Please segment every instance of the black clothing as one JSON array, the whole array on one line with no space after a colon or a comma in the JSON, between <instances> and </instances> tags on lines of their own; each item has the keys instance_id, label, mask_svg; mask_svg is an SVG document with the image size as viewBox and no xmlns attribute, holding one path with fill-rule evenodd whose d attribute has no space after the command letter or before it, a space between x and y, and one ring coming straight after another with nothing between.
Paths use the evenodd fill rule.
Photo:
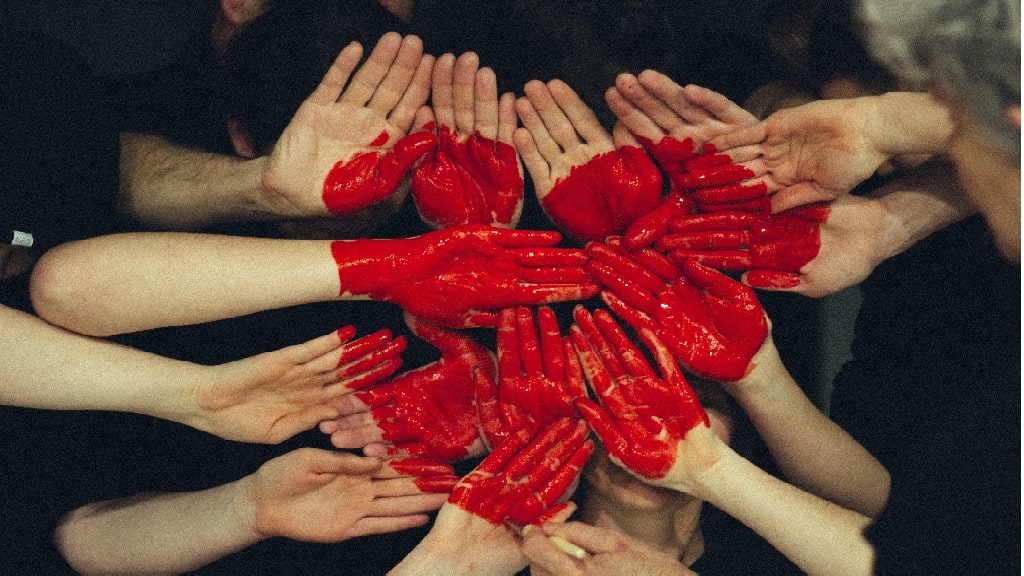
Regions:
<instances>
[{"instance_id":1,"label":"black clothing","mask_svg":"<svg viewBox=\"0 0 1024 576\"><path fill-rule=\"evenodd\" d=\"M977 216L935 234L880 266L863 285L864 299L856 327L851 360L838 374L832 400L832 417L883 463L892 474L892 491L885 511L866 532L877 551L876 571L881 574L1020 574L1020 268L1004 261L993 246L982 218Z\"/></svg>"}]
</instances>

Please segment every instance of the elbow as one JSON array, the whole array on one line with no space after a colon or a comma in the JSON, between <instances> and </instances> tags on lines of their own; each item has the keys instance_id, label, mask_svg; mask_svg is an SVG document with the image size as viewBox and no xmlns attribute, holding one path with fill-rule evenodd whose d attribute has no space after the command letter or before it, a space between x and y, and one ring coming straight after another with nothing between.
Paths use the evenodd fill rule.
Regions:
<instances>
[{"instance_id":1,"label":"elbow","mask_svg":"<svg viewBox=\"0 0 1024 576\"><path fill-rule=\"evenodd\" d=\"M84 304L97 297L82 293L89 289L84 275L87 264L78 263L73 256L73 242L51 249L40 258L32 272L29 291L34 312L41 318L51 324L82 334L94 336L107 336L97 327L91 326L85 314Z\"/></svg>"}]
</instances>

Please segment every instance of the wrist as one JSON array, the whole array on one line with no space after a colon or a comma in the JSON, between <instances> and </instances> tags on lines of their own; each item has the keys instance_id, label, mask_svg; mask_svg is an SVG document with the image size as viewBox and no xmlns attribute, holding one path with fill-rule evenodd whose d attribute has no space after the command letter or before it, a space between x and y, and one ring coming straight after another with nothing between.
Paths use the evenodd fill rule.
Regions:
<instances>
[{"instance_id":1,"label":"wrist","mask_svg":"<svg viewBox=\"0 0 1024 576\"><path fill-rule=\"evenodd\" d=\"M940 154L946 151L953 132L953 125L948 109L929 94L921 92L889 92L881 95L858 98L866 106L865 129L868 138L874 145L875 149L890 159L897 156L915 154Z\"/></svg>"},{"instance_id":2,"label":"wrist","mask_svg":"<svg viewBox=\"0 0 1024 576\"><path fill-rule=\"evenodd\" d=\"M362 296L376 299L377 292L383 290L407 277L410 267L414 267L415 248L409 245L413 239L360 239L356 240L339 240L331 243L331 252L337 267L340 284L340 295L345 296ZM420 250L420 257L424 255L424 250Z\"/></svg>"}]
</instances>

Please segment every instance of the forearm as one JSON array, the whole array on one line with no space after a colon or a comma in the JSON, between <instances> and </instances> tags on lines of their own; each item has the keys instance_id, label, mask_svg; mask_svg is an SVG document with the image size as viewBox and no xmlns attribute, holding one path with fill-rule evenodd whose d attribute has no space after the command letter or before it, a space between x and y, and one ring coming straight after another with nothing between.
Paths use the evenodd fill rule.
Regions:
<instances>
[{"instance_id":1,"label":"forearm","mask_svg":"<svg viewBox=\"0 0 1024 576\"><path fill-rule=\"evenodd\" d=\"M0 333L0 400L1 404L43 409L106 410L135 412L183 422L195 416L189 393L199 382L207 368L190 363L166 358L109 342L74 334L48 324L36 317L0 306L0 323L4 328Z\"/></svg>"},{"instance_id":2,"label":"forearm","mask_svg":"<svg viewBox=\"0 0 1024 576\"><path fill-rule=\"evenodd\" d=\"M146 225L157 229L180 230L197 230L214 224L236 221L264 221L280 217L265 205L262 180L267 158L246 159L182 148L159 136L130 133L122 133L121 138L120 189L119 202L123 213Z\"/></svg>"},{"instance_id":3,"label":"forearm","mask_svg":"<svg viewBox=\"0 0 1024 576\"><path fill-rule=\"evenodd\" d=\"M874 550L861 533L869 523L868 518L815 496L768 474L730 450L716 464L701 475L692 493L722 510L756 532L809 575L823 574L866 575L872 573Z\"/></svg>"},{"instance_id":4,"label":"forearm","mask_svg":"<svg viewBox=\"0 0 1024 576\"><path fill-rule=\"evenodd\" d=\"M818 409L810 400L784 367L774 345L763 347L753 361L757 366L744 380L734 396L764 440L784 476L796 486L813 494L869 517L874 517L883 509L889 493L890 479L888 472L865 448Z\"/></svg>"},{"instance_id":5,"label":"forearm","mask_svg":"<svg viewBox=\"0 0 1024 576\"><path fill-rule=\"evenodd\" d=\"M263 539L251 526L252 509L244 500L243 480L199 492L147 494L125 499L91 504L73 511L63 519L56 532L56 545L70 565L82 574L146 574L181 573L196 569L249 546Z\"/></svg>"},{"instance_id":6,"label":"forearm","mask_svg":"<svg viewBox=\"0 0 1024 576\"><path fill-rule=\"evenodd\" d=\"M280 240L216 235L156 232L112 235L62 245L44 255L34 270L31 285L33 303L38 314L48 321L80 333L101 336L169 326L206 322L294 305L339 298L338 270L331 254L329 241Z\"/></svg>"},{"instance_id":7,"label":"forearm","mask_svg":"<svg viewBox=\"0 0 1024 576\"><path fill-rule=\"evenodd\" d=\"M890 92L877 96L869 96L856 99L867 106L865 133L877 151L892 157L911 154L941 154L946 152L953 132L953 125L948 109L927 92Z\"/></svg>"},{"instance_id":8,"label":"forearm","mask_svg":"<svg viewBox=\"0 0 1024 576\"><path fill-rule=\"evenodd\" d=\"M911 171L887 183L870 195L880 202L886 215L884 232L878 236L879 247L878 251L879 262L899 254L934 232L972 215L976 210L960 187L953 165L940 161L933 161Z\"/></svg>"}]
</instances>

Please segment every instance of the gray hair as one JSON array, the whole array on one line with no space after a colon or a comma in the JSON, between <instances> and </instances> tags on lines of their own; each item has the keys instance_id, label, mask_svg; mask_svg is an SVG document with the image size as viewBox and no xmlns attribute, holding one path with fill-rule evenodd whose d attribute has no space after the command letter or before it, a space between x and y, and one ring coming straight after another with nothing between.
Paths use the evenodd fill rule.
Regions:
<instances>
[{"instance_id":1,"label":"gray hair","mask_svg":"<svg viewBox=\"0 0 1024 576\"><path fill-rule=\"evenodd\" d=\"M1020 0L860 0L860 17L867 46L872 55L902 79L918 86L935 85L971 114L982 133L995 148L1012 160L1020 161L1020 131L1006 116L1007 107L1020 104L1021 45Z\"/></svg>"}]
</instances>

